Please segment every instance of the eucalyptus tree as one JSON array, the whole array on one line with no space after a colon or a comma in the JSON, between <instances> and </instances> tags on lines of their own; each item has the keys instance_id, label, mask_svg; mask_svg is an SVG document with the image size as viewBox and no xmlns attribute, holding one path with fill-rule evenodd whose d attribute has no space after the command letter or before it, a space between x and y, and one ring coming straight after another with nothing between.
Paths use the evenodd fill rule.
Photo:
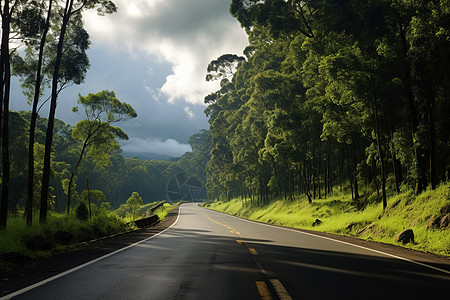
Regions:
<instances>
[{"instance_id":1,"label":"eucalyptus tree","mask_svg":"<svg viewBox=\"0 0 450 300\"><path fill-rule=\"evenodd\" d=\"M11 56L18 41L13 39L20 39L21 29L15 20L19 19L27 2L26 0L17 0L13 1L5 0L0 2L1 30L0 55L0 117L2 156L2 169L1 182L2 186L0 206L0 229L5 229L7 221L10 180L11 173L10 164L9 110L10 100L11 78Z\"/></svg>"},{"instance_id":2,"label":"eucalyptus tree","mask_svg":"<svg viewBox=\"0 0 450 300\"><path fill-rule=\"evenodd\" d=\"M129 104L119 101L116 97L114 92L105 90L94 94L89 94L85 97L79 95L78 103L84 107L82 115L85 120L78 122L72 132L72 138L82 141L82 146L76 163L70 175L67 192L67 206L66 213L70 214L70 209L72 193L72 188L74 177L85 155L104 164L109 163L109 153L120 148L120 145L116 139L128 139L128 136L118 127L111 126L112 124L134 118L137 116L136 112ZM79 112L79 108L75 107L73 112Z\"/></svg>"},{"instance_id":3,"label":"eucalyptus tree","mask_svg":"<svg viewBox=\"0 0 450 300\"><path fill-rule=\"evenodd\" d=\"M0 121L2 137L2 188L0 208L0 229L5 229L6 227L8 210L9 186L10 177L9 146L9 141L8 132L9 128L8 124L9 118L9 106L11 78L10 57L10 36L12 16L15 5L10 6L10 1L2 1L0 14L1 12L2 33L1 38L0 61Z\"/></svg>"},{"instance_id":4,"label":"eucalyptus tree","mask_svg":"<svg viewBox=\"0 0 450 300\"><path fill-rule=\"evenodd\" d=\"M61 66L64 65L63 58L64 50L75 50L74 54L81 54L76 49L66 48L65 39L72 19L75 19L75 23L79 25L78 28L82 29L82 19L81 14L84 9L96 9L101 16L107 13L112 13L116 11L116 7L112 1L106 0L66 0L60 12L61 24L59 28L59 38L56 47L56 52L53 67L51 89L51 95L48 122L46 134L44 163L41 192L40 222L46 222L47 212L47 204L49 191L50 175L51 153L55 117L59 87L61 82ZM68 62L74 62L73 69L79 70L79 66L75 58L67 57ZM67 72L73 68L68 67ZM78 76L74 79L81 79Z\"/></svg>"}]
</instances>

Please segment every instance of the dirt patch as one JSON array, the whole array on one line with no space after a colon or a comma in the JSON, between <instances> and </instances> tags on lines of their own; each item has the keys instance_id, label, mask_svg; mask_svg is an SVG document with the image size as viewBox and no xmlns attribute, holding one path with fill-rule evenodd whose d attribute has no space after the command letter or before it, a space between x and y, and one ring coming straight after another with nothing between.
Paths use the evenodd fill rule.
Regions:
<instances>
[{"instance_id":1,"label":"dirt patch","mask_svg":"<svg viewBox=\"0 0 450 300\"><path fill-rule=\"evenodd\" d=\"M0 266L0 298L8 294L26 287L51 277L65 271L122 248L152 236L162 231L172 225L178 217L179 207L169 211L165 219L153 227L146 228L136 231L111 237L81 244L75 250L62 252L54 252L52 257L37 259L39 260L21 260L17 259L14 263L10 263Z\"/></svg>"}]
</instances>

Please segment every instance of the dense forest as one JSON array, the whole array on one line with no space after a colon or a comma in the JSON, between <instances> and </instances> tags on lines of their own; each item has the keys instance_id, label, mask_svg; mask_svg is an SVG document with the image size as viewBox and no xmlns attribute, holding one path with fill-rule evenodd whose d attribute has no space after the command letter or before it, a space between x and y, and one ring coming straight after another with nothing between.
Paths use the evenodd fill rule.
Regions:
<instances>
[{"instance_id":1,"label":"dense forest","mask_svg":"<svg viewBox=\"0 0 450 300\"><path fill-rule=\"evenodd\" d=\"M212 141L211 158L207 165L207 189L210 197L224 200L239 197L262 203L281 197L291 199L299 194L306 194L309 200L324 198L337 189L351 192L353 200L372 195L386 207L386 194L399 192L403 189L413 189L418 193L449 180L450 164L450 17L450 1L360 0L233 0L230 9L231 13L248 33L249 45L244 51L245 57L227 54L209 63L206 80L220 80L220 90L205 97Z\"/></svg>"},{"instance_id":2,"label":"dense forest","mask_svg":"<svg viewBox=\"0 0 450 300\"><path fill-rule=\"evenodd\" d=\"M40 223L45 224L49 213L56 212L71 214L75 205L83 201L110 208L117 208L136 192L140 195L145 203L160 200L167 200L167 189L171 179L180 174L201 187L206 181L204 169L209 158L210 136L208 131L202 131L188 139L193 151L171 161L143 161L136 158L125 158L121 153L119 141L129 138L116 124L138 116L129 104L119 101L113 91L94 91L87 95L79 95L77 107L72 110L81 116L82 120L73 126L55 118L58 97L67 87L83 83L90 65L87 54L90 44L90 36L84 28L83 12L94 9L100 16L117 12L115 4L108 0L51 0L41 1L17 0L0 2L1 27L0 80L1 199L0 212L0 230L7 227L8 218L23 216L30 227L38 217ZM30 111L16 112L10 110L10 103L19 91L11 92L11 83L13 76L20 80L23 94L29 99ZM39 112L44 105L48 110L48 117L39 116ZM202 196L201 190L195 196Z\"/></svg>"},{"instance_id":3,"label":"dense forest","mask_svg":"<svg viewBox=\"0 0 450 300\"><path fill-rule=\"evenodd\" d=\"M23 214L30 226L36 213L44 224L49 211L67 211L90 190L100 200L118 208L135 191L147 202L165 199L171 178L181 173L195 176L200 184L206 184L209 198L226 200L240 196L262 204L279 197L290 199L305 193L310 200L323 198L337 190L351 192L353 200L373 194L386 208L387 194L413 188L418 194L428 187L433 189L441 182L448 182L450 174L450 84L450 1L362 0L232 0L230 11L248 33L249 45L244 51L244 57L227 53L208 65L206 81L219 80L221 89L205 97L210 127L188 139L193 151L171 161L145 161L121 156L119 140L129 137L115 124L137 116L133 108L117 99L112 91L99 91L79 97L76 112L84 118L73 127L55 118L58 96L67 86L83 83L90 62L86 52L90 44L89 35L84 28L82 12L94 8L100 15L114 13L117 7L110 0L64 1L57 0L39 1L1 1L0 105L1 183L0 227L5 229L9 213ZM13 112L9 109L12 75L20 78L24 94L28 97L31 108L29 112ZM49 117L42 117L37 113L44 104L49 108Z\"/></svg>"},{"instance_id":4,"label":"dense forest","mask_svg":"<svg viewBox=\"0 0 450 300\"><path fill-rule=\"evenodd\" d=\"M167 184L173 176L182 173L192 176L204 185L206 181L204 170L208 158L199 148L209 144L208 140L209 132L204 130L190 137L189 142L193 150L180 157L167 161L156 160L148 161L135 158L127 158L123 156L120 149L115 149L107 153L106 160L90 156L84 156L79 169L74 178L72 194L77 202L89 187L94 203L98 204L108 202L111 208L115 209L125 202L133 192L138 192L145 203L163 200L167 200ZM55 119L54 150L52 160L52 171L50 185L51 189L49 202L50 210L62 212L67 209L67 185L72 171L79 157L83 142L75 138L73 132L76 127ZM14 214L23 211L26 200L27 169L26 164L28 129L30 125L30 112L14 112L10 111L11 161L11 177L9 211ZM38 116L36 130L36 142L34 146L35 186L35 198L39 200L39 191L40 179L42 175L45 134L47 120ZM33 203L33 211L39 211L40 200Z\"/></svg>"}]
</instances>

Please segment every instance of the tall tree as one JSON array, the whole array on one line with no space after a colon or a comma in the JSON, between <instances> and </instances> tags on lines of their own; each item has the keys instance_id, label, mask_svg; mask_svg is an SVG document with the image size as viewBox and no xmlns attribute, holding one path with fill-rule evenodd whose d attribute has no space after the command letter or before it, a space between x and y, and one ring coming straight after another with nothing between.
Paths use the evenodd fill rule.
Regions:
<instances>
[{"instance_id":1,"label":"tall tree","mask_svg":"<svg viewBox=\"0 0 450 300\"><path fill-rule=\"evenodd\" d=\"M2 187L0 207L0 229L6 229L7 219L9 194L10 176L9 140L9 108L10 98L11 76L10 53L10 43L11 25L13 21L13 15L18 1L2 1L0 8L2 32L1 38L0 53L0 120L2 143Z\"/></svg>"},{"instance_id":2,"label":"tall tree","mask_svg":"<svg viewBox=\"0 0 450 300\"><path fill-rule=\"evenodd\" d=\"M44 165L42 181L41 196L40 222L45 223L47 216L47 204L49 191L50 175L51 155L56 108L57 105L58 89L60 77L60 68L62 63L65 40L67 30L70 23L71 19L75 17L80 29L82 24L81 12L85 9L96 8L100 14L111 13L116 11L116 7L112 1L104 0L85 0L83 1L67 0L62 12L62 18L58 43L56 47L56 54L54 64L52 80L51 97L45 145Z\"/></svg>"},{"instance_id":3,"label":"tall tree","mask_svg":"<svg viewBox=\"0 0 450 300\"><path fill-rule=\"evenodd\" d=\"M77 123L72 133L73 138L82 141L82 146L77 161L71 173L68 185L67 200L67 214L70 213L73 180L76 173L85 154L94 159L105 163L109 162L109 153L120 148L120 146L116 139L128 139L128 137L120 128L112 126L112 124L132 118L137 116L136 112L129 104L119 101L116 97L114 92L108 91L102 91L95 94L89 94L85 97L79 95L78 103L82 105L84 109L83 116L85 119ZM79 112L78 107L74 107L74 112Z\"/></svg>"}]
</instances>

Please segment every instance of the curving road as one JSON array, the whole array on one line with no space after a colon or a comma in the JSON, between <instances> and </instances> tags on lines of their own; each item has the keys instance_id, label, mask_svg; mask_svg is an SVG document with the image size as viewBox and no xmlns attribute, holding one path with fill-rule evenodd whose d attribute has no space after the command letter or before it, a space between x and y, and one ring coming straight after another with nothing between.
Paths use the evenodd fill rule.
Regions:
<instances>
[{"instance_id":1,"label":"curving road","mask_svg":"<svg viewBox=\"0 0 450 300\"><path fill-rule=\"evenodd\" d=\"M194 204L183 204L180 209L179 219L173 226L163 233L117 253L96 261L56 279L17 293L13 299L434 299L447 298L450 292L450 273L447 265L433 266L400 259L381 252L294 230L271 226L244 220L198 207Z\"/></svg>"}]
</instances>

